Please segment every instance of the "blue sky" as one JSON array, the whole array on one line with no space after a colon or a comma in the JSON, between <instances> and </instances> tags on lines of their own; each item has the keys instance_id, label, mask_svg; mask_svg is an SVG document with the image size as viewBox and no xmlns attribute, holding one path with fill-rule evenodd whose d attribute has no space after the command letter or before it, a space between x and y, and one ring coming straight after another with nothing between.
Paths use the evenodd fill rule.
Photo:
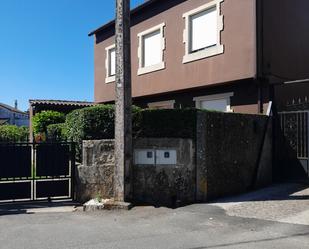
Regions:
<instances>
[{"instance_id":1,"label":"blue sky","mask_svg":"<svg viewBox=\"0 0 309 249\"><path fill-rule=\"evenodd\" d=\"M27 110L29 99L47 99L82 100L93 101L94 66L93 61L93 37L87 37L88 33L115 17L115 0L0 0L0 102L13 105L16 98L18 100L20 109ZM143 2L142 0L132 0L132 7Z\"/></svg>"}]
</instances>

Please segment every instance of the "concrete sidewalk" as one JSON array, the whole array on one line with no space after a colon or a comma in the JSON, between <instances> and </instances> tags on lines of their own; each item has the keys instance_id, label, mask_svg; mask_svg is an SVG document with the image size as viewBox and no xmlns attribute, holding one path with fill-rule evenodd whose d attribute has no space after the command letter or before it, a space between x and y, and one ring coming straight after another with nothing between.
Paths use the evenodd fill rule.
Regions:
<instances>
[{"instance_id":1,"label":"concrete sidewalk","mask_svg":"<svg viewBox=\"0 0 309 249\"><path fill-rule=\"evenodd\" d=\"M302 184L292 184L281 184L239 196L228 198L218 200L211 204L224 209L228 215L247 218L252 218L296 224L309 225L309 186Z\"/></svg>"}]
</instances>

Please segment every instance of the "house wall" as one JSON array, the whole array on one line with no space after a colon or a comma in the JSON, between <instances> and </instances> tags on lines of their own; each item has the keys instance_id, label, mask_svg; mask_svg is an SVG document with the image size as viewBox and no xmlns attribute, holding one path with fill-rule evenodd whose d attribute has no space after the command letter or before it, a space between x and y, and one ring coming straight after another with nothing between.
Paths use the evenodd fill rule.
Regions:
<instances>
[{"instance_id":1,"label":"house wall","mask_svg":"<svg viewBox=\"0 0 309 249\"><path fill-rule=\"evenodd\" d=\"M190 0L188 1L182 1L177 5L138 23L131 28L132 74L132 85L133 97L138 97L150 95L159 94L199 87L212 86L226 82L231 82L243 79L254 78L256 73L256 37L255 26L256 28L255 0L235 0L231 1L225 0L221 5L221 10L224 17L224 30L222 31L221 42L225 46L224 54L219 55L186 64L181 63L185 52L185 45L183 42L183 33L185 26L185 21L182 16L186 12L211 1L209 0ZM137 54L138 44L138 39L137 34L152 27L162 23L163 21L166 25L165 29L166 47L164 54L164 60L167 67L163 70L138 76L137 74L138 66L138 58ZM115 86L114 83L105 84L106 71L105 67L106 53L105 48L114 43L114 36L106 37L108 32L104 33L96 33L95 50L95 102L108 102L114 99ZM150 16L152 11L159 11L146 9L143 15ZM159 4L156 8L161 8Z\"/></svg>"},{"instance_id":2,"label":"house wall","mask_svg":"<svg viewBox=\"0 0 309 249\"><path fill-rule=\"evenodd\" d=\"M229 82L226 84L200 88L190 89L174 92L135 98L132 103L143 108L147 108L149 103L171 100L175 100L174 108L193 108L197 106L194 100L195 97L200 96L212 95L231 92L233 95L231 98L231 108L235 113L239 113L256 114L258 111L258 85L256 81L252 80L244 80L240 81L234 82ZM264 92L263 99L264 107L263 111L266 113L269 101L268 88L264 87Z\"/></svg>"},{"instance_id":3,"label":"house wall","mask_svg":"<svg viewBox=\"0 0 309 249\"><path fill-rule=\"evenodd\" d=\"M14 112L0 106L0 119L6 119L10 120L7 122L11 125L24 126L29 126L29 118L27 114L20 113L18 112Z\"/></svg>"},{"instance_id":4,"label":"house wall","mask_svg":"<svg viewBox=\"0 0 309 249\"><path fill-rule=\"evenodd\" d=\"M272 81L276 82L300 79L309 79L309 73L308 66L309 62L309 34L308 29L309 17L308 13L309 7L309 0L299 0L295 1L287 0L274 0L263 0L263 35L262 39L263 43L263 71L265 75L270 76Z\"/></svg>"}]
</instances>

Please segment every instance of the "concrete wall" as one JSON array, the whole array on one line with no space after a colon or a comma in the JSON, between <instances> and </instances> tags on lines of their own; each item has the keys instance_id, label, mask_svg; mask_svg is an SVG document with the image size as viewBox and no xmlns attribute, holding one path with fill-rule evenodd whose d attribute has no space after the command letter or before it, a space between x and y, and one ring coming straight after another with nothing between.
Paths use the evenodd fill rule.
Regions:
<instances>
[{"instance_id":1,"label":"concrete wall","mask_svg":"<svg viewBox=\"0 0 309 249\"><path fill-rule=\"evenodd\" d=\"M207 201L219 197L241 193L249 190L257 186L262 186L271 183L271 174L272 170L271 157L271 123L267 116L255 115L232 114L213 112L198 112L197 145L197 201Z\"/></svg>"}]
</instances>

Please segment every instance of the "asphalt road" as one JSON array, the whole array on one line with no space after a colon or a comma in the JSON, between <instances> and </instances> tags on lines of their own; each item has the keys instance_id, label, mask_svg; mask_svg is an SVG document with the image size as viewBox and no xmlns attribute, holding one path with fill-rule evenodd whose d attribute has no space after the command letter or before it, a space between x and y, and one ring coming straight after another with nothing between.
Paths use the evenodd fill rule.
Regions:
<instances>
[{"instance_id":1,"label":"asphalt road","mask_svg":"<svg viewBox=\"0 0 309 249\"><path fill-rule=\"evenodd\" d=\"M277 248L281 249L290 248L299 248L304 249L309 248L309 226L294 223L258 218L240 217L241 207L237 207L237 213L229 214L229 208L221 204L197 204L173 210L165 208L137 207L130 211L105 211L93 213L86 213L79 211L72 212L70 205L65 207L43 208L37 207L25 209L21 207L0 207L0 248L7 249L89 249L104 248L123 249L127 248L138 249L178 248L191 249L218 248ZM226 205L234 208L238 205L243 205L247 203L251 205L252 201L247 197L242 199L236 198L233 204L233 199L225 200ZM274 201L275 197L267 200L264 197L263 202ZM247 206L244 207L246 216L249 216ZM309 197L304 195L302 199L306 201ZM307 210L299 210L300 214ZM305 205L303 209L309 209ZM282 199L277 197L278 202ZM265 195L269 196L266 190ZM288 205L285 201L284 205Z\"/></svg>"}]
</instances>

